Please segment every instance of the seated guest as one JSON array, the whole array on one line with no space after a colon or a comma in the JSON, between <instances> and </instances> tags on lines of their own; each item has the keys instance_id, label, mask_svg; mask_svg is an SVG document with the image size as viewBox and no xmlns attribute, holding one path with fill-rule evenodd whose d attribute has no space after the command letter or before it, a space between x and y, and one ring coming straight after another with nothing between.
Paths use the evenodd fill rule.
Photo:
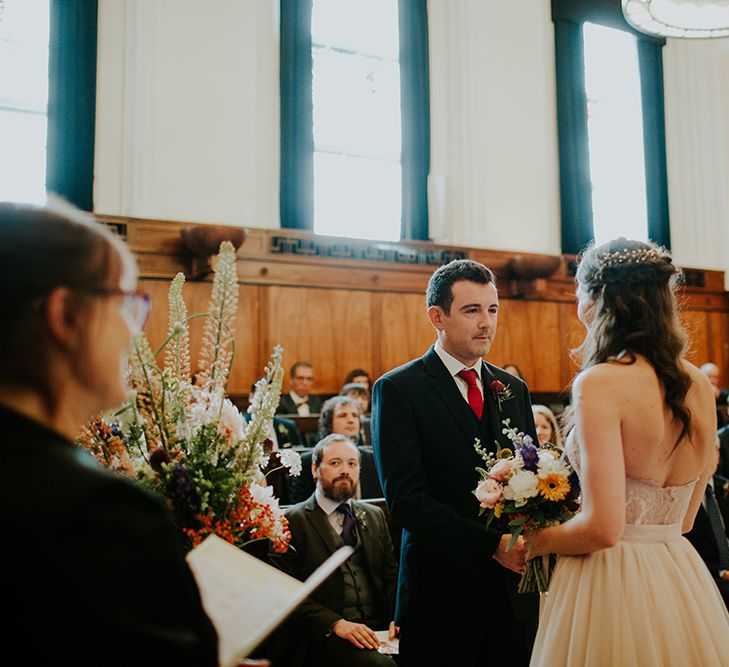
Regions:
<instances>
[{"instance_id":1,"label":"seated guest","mask_svg":"<svg viewBox=\"0 0 729 667\"><path fill-rule=\"evenodd\" d=\"M512 363L508 363L503 366L503 370L519 378L520 379L525 381L524 375L521 371L518 366Z\"/></svg>"},{"instance_id":2,"label":"seated guest","mask_svg":"<svg viewBox=\"0 0 729 667\"><path fill-rule=\"evenodd\" d=\"M356 444L361 456L360 497L369 498L379 498L383 495L376 469L373 454L370 448L363 447L360 435L359 405L353 398L342 396L336 396L329 399L324 403L319 419L319 425L317 437L321 439L333 433L347 436ZM292 502L301 502L312 494L315 486L311 468L312 456L311 450L302 454L302 470L299 477L289 477L289 486Z\"/></svg>"},{"instance_id":3,"label":"seated guest","mask_svg":"<svg viewBox=\"0 0 729 667\"><path fill-rule=\"evenodd\" d=\"M126 401L125 369L134 336L141 330L150 308L147 296L135 290L136 264L125 245L91 217L68 206L38 207L0 202L0 298L3 305L3 323L0 332L0 498L8 542L3 551L4 570L3 603L8 611L3 632L25 655L18 662L38 665L65 664L84 667L144 665L217 666L217 635L203 609L196 583L185 561L180 534L164 507L132 481L100 468L91 455L74 443L85 421Z\"/></svg>"},{"instance_id":4,"label":"seated guest","mask_svg":"<svg viewBox=\"0 0 729 667\"><path fill-rule=\"evenodd\" d=\"M293 419L289 419L275 415L272 422L269 426L269 437L272 441L272 449L275 451L279 449L294 448L298 448L302 446L302 439L296 423ZM249 401L252 400L255 391L256 383L253 383L250 392ZM244 415L246 421L250 421L251 415L247 411Z\"/></svg>"},{"instance_id":5,"label":"seated guest","mask_svg":"<svg viewBox=\"0 0 729 667\"><path fill-rule=\"evenodd\" d=\"M308 416L318 414L321 410L321 399L311 393L314 385L314 371L312 365L305 361L298 361L290 368L289 391L286 395L282 393L277 412L281 414L297 414L301 416Z\"/></svg>"},{"instance_id":6,"label":"seated guest","mask_svg":"<svg viewBox=\"0 0 729 667\"><path fill-rule=\"evenodd\" d=\"M303 581L337 549L346 543L356 548L354 554L297 609L267 647L274 665L288 667L294 664L306 667L376 667L394 667L394 661L376 651L379 643L373 631L389 629L392 637L396 630L391 622L395 592L396 563L385 515L378 507L354 500L359 478L359 452L350 439L342 435L331 434L314 446L312 467L317 489L307 500L292 507L286 512L291 534L291 548L284 554L269 553L271 561L283 571Z\"/></svg>"},{"instance_id":7,"label":"seated guest","mask_svg":"<svg viewBox=\"0 0 729 667\"><path fill-rule=\"evenodd\" d=\"M702 504L699 508L692 529L684 536L691 542L706 564L714 579L724 600L727 610L729 610L729 479L716 474L709 481ZM716 460L717 466L719 461L719 451L717 447Z\"/></svg>"},{"instance_id":8,"label":"seated guest","mask_svg":"<svg viewBox=\"0 0 729 667\"><path fill-rule=\"evenodd\" d=\"M370 397L369 392L363 384L355 383L350 383L343 386L339 396L347 396L353 398L358 402L360 410L359 414L360 424L360 432L359 437L362 446L371 447L371 421L368 415Z\"/></svg>"},{"instance_id":9,"label":"seated guest","mask_svg":"<svg viewBox=\"0 0 729 667\"><path fill-rule=\"evenodd\" d=\"M718 366L711 362L703 364L700 368L701 372L705 374L712 385L716 402L717 418L718 427L721 427L729 423L729 390L720 387L720 371Z\"/></svg>"},{"instance_id":10,"label":"seated guest","mask_svg":"<svg viewBox=\"0 0 729 667\"><path fill-rule=\"evenodd\" d=\"M366 370L358 368L359 369L354 369L347 374L343 383L345 385L352 383L356 383L364 385L368 392L370 392L372 387L372 382L369 374Z\"/></svg>"},{"instance_id":11,"label":"seated guest","mask_svg":"<svg viewBox=\"0 0 729 667\"><path fill-rule=\"evenodd\" d=\"M543 445L548 442L554 445L561 450L564 448L562 433L557 419L551 409L544 405L534 404L532 408L539 445Z\"/></svg>"}]
</instances>

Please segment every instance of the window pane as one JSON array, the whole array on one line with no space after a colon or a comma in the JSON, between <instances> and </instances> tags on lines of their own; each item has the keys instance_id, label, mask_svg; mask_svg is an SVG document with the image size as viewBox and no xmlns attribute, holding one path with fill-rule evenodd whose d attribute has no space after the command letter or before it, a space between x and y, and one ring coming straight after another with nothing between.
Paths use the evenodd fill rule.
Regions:
<instances>
[{"instance_id":1,"label":"window pane","mask_svg":"<svg viewBox=\"0 0 729 667\"><path fill-rule=\"evenodd\" d=\"M397 60L399 46L398 25L398 0L314 0L312 14L312 43L319 45L324 45L348 51Z\"/></svg>"},{"instance_id":2,"label":"window pane","mask_svg":"<svg viewBox=\"0 0 729 667\"><path fill-rule=\"evenodd\" d=\"M45 115L5 110L0 109L0 173L0 200L11 201L25 201L42 202L45 196L46 132L47 120Z\"/></svg>"},{"instance_id":3,"label":"window pane","mask_svg":"<svg viewBox=\"0 0 729 667\"><path fill-rule=\"evenodd\" d=\"M4 0L0 28L0 200L43 202L45 196L46 139L47 127L49 12L49 0Z\"/></svg>"},{"instance_id":4,"label":"window pane","mask_svg":"<svg viewBox=\"0 0 729 667\"><path fill-rule=\"evenodd\" d=\"M314 202L315 232L321 234L338 235L369 239L396 240L400 239L401 195L401 170L399 162L393 162L314 152Z\"/></svg>"},{"instance_id":5,"label":"window pane","mask_svg":"<svg viewBox=\"0 0 729 667\"><path fill-rule=\"evenodd\" d=\"M398 10L398 0L314 0L312 19L312 76L314 163L314 231L318 233L371 239L398 240L401 232L401 127Z\"/></svg>"},{"instance_id":6,"label":"window pane","mask_svg":"<svg viewBox=\"0 0 729 667\"><path fill-rule=\"evenodd\" d=\"M5 0L3 17L0 23L0 106L8 106L45 112L47 104L48 80L49 0Z\"/></svg>"},{"instance_id":7,"label":"window pane","mask_svg":"<svg viewBox=\"0 0 729 667\"><path fill-rule=\"evenodd\" d=\"M315 149L399 160L401 149L400 94L399 66L397 62L379 60L355 54L347 54L316 47L313 51L313 99L314 141Z\"/></svg>"},{"instance_id":8,"label":"window pane","mask_svg":"<svg viewBox=\"0 0 729 667\"><path fill-rule=\"evenodd\" d=\"M585 79L588 109L588 134L592 188L593 217L595 240L599 243L621 235L631 238L646 240L647 236L647 213L642 111L637 43L635 37L623 31L585 22L583 31L585 58Z\"/></svg>"}]
</instances>

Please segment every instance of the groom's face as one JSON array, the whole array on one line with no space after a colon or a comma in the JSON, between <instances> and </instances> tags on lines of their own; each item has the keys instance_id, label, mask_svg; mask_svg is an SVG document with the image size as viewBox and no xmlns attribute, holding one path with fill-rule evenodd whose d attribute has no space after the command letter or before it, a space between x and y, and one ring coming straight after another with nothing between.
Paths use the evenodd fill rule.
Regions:
<instances>
[{"instance_id":1,"label":"groom's face","mask_svg":"<svg viewBox=\"0 0 729 667\"><path fill-rule=\"evenodd\" d=\"M499 305L497 292L493 283L482 284L466 280L462 280L453 284L451 289L453 300L448 315L438 306L432 306L428 313L432 323L437 328L442 347L450 354L469 367L488 353L493 343L496 331Z\"/></svg>"}]
</instances>

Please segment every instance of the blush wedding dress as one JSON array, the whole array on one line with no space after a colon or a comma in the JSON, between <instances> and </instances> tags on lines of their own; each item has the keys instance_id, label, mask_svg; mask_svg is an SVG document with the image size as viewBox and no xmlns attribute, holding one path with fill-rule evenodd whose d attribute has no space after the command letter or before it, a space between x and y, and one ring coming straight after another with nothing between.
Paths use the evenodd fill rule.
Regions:
<instances>
[{"instance_id":1,"label":"blush wedding dress","mask_svg":"<svg viewBox=\"0 0 729 667\"><path fill-rule=\"evenodd\" d=\"M696 482L680 486L659 487L643 481L626 478L626 526L622 538L614 547L579 556L560 556L551 582L529 667L596 666L636 667L673 666L721 667L729 665L729 615L711 575L695 549L681 534L682 523ZM567 443L568 454L579 475L579 445L572 436Z\"/></svg>"}]
</instances>

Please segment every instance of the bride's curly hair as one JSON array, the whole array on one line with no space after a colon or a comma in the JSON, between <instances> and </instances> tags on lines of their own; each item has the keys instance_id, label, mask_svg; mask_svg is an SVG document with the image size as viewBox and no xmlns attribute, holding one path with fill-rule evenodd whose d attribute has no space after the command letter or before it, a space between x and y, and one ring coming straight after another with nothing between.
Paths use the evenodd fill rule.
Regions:
<instances>
[{"instance_id":1,"label":"bride's curly hair","mask_svg":"<svg viewBox=\"0 0 729 667\"><path fill-rule=\"evenodd\" d=\"M591 245L582 253L576 275L578 290L592 300L592 313L586 326L587 334L583 343L573 352L580 361L581 371L597 364L616 360L622 353L621 362L630 364L634 363L638 354L646 358L652 365L664 389L666 404L683 427L675 445L686 435L691 439L691 414L684 402L692 380L680 362L687 349L687 335L677 316L676 288L683 280L682 272L674 266L668 250L652 243L626 239L622 237L598 246Z\"/></svg>"}]
</instances>

